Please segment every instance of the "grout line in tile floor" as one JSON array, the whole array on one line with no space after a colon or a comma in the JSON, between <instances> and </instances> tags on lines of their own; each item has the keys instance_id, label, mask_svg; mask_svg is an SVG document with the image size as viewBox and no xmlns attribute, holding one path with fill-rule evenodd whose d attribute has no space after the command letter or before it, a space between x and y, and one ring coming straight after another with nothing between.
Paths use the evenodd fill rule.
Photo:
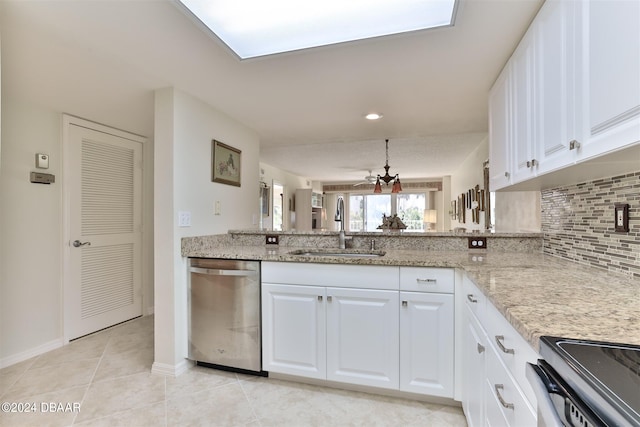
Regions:
<instances>
[{"instance_id":1,"label":"grout line in tile floor","mask_svg":"<svg viewBox=\"0 0 640 427\"><path fill-rule=\"evenodd\" d=\"M146 316L79 339L63 347L0 370L0 402L80 402L80 411L69 413L0 413L0 426L14 427L67 426L165 426L169 427L193 425L211 426L294 427L368 426L373 425L388 427L403 426L463 427L467 425L461 408L274 379L248 376L195 366L177 378L165 377L150 373L153 354L153 316Z\"/></svg>"}]
</instances>

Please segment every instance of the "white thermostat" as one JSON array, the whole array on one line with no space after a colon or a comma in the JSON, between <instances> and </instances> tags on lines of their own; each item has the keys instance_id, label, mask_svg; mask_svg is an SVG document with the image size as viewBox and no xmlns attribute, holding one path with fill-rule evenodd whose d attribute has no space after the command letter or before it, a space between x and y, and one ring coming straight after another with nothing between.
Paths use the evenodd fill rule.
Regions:
<instances>
[{"instance_id":1,"label":"white thermostat","mask_svg":"<svg viewBox=\"0 0 640 427\"><path fill-rule=\"evenodd\" d=\"M43 169L48 169L49 167L49 156L46 154L45 154L40 153L36 154L36 168Z\"/></svg>"}]
</instances>

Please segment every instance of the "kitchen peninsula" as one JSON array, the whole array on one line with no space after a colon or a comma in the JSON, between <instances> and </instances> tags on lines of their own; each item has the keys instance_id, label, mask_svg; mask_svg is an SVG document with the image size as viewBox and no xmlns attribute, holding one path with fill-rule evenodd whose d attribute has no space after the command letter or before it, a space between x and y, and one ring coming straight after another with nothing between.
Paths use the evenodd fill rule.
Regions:
<instances>
[{"instance_id":1,"label":"kitchen peninsula","mask_svg":"<svg viewBox=\"0 0 640 427\"><path fill-rule=\"evenodd\" d=\"M538 338L543 335L549 335L626 343L640 345L640 283L629 276L605 271L542 254L542 235L538 233L518 234L469 233L465 234L443 233L414 234L370 233L350 233L352 249L369 250L371 239L375 240L376 249L385 252L384 256L373 258L300 256L291 253L297 250L307 248L337 248L338 232L314 232L306 233L247 230L233 231L224 235L182 238L182 256L187 257L204 257L282 262L435 267L460 269L485 294L488 299L534 349L538 350ZM488 249L467 249L467 237L486 236ZM265 245L266 234L279 236L280 245Z\"/></svg>"},{"instance_id":2,"label":"kitchen peninsula","mask_svg":"<svg viewBox=\"0 0 640 427\"><path fill-rule=\"evenodd\" d=\"M640 345L640 283L631 276L597 269L542 253L543 234L443 233L349 233L347 249L337 249L337 232L313 232L231 231L225 235L182 238L182 256L262 261L262 315L263 369L278 378L311 381L342 387L366 386L372 392L390 392L417 399L450 399L450 405L460 401L469 425L484 425L485 417L498 426L536 426L537 394L527 377L527 367L540 359L542 335Z\"/></svg>"}]
</instances>

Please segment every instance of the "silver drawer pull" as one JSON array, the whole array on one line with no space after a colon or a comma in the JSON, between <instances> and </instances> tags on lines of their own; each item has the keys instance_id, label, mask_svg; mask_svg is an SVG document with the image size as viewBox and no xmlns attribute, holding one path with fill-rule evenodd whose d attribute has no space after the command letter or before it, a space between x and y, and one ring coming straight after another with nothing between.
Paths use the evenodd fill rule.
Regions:
<instances>
[{"instance_id":1,"label":"silver drawer pull","mask_svg":"<svg viewBox=\"0 0 640 427\"><path fill-rule=\"evenodd\" d=\"M408 302L406 301L402 301L402 305L403 307L407 307L408 306Z\"/></svg>"},{"instance_id":2,"label":"silver drawer pull","mask_svg":"<svg viewBox=\"0 0 640 427\"><path fill-rule=\"evenodd\" d=\"M496 394L496 395L502 406L506 408L507 409L514 409L514 405L515 404L506 402L502 396L500 391L505 389L503 384L495 384L494 387Z\"/></svg>"},{"instance_id":3,"label":"silver drawer pull","mask_svg":"<svg viewBox=\"0 0 640 427\"><path fill-rule=\"evenodd\" d=\"M416 282L419 283L436 283L437 281L437 279L428 279L416 278Z\"/></svg>"},{"instance_id":4,"label":"silver drawer pull","mask_svg":"<svg viewBox=\"0 0 640 427\"><path fill-rule=\"evenodd\" d=\"M477 351L480 355L481 354L485 351L485 347L479 343L477 343Z\"/></svg>"},{"instance_id":5,"label":"silver drawer pull","mask_svg":"<svg viewBox=\"0 0 640 427\"><path fill-rule=\"evenodd\" d=\"M474 298L473 294L467 294L467 298L469 302L473 303L477 303L479 301L475 298Z\"/></svg>"},{"instance_id":6,"label":"silver drawer pull","mask_svg":"<svg viewBox=\"0 0 640 427\"><path fill-rule=\"evenodd\" d=\"M317 296L318 301L321 302L323 301L323 297L321 296Z\"/></svg>"},{"instance_id":7,"label":"silver drawer pull","mask_svg":"<svg viewBox=\"0 0 640 427\"><path fill-rule=\"evenodd\" d=\"M332 302L332 296L327 296L327 302Z\"/></svg>"},{"instance_id":8,"label":"silver drawer pull","mask_svg":"<svg viewBox=\"0 0 640 427\"><path fill-rule=\"evenodd\" d=\"M505 337L502 335L497 335L496 337L495 335L495 340L499 348L505 353L511 354L515 354L515 350L513 349L506 348L502 342L503 341Z\"/></svg>"}]
</instances>

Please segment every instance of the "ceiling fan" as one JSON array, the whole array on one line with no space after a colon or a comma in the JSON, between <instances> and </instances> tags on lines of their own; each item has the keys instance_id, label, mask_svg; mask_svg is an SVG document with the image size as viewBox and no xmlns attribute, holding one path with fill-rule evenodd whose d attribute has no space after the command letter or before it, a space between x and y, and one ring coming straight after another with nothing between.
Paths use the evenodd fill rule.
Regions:
<instances>
[{"instance_id":1,"label":"ceiling fan","mask_svg":"<svg viewBox=\"0 0 640 427\"><path fill-rule=\"evenodd\" d=\"M372 170L368 170L369 174L369 175L364 177L364 181L353 184L353 186L359 186L365 184L375 184L376 180L377 180L377 176L372 175Z\"/></svg>"}]
</instances>

